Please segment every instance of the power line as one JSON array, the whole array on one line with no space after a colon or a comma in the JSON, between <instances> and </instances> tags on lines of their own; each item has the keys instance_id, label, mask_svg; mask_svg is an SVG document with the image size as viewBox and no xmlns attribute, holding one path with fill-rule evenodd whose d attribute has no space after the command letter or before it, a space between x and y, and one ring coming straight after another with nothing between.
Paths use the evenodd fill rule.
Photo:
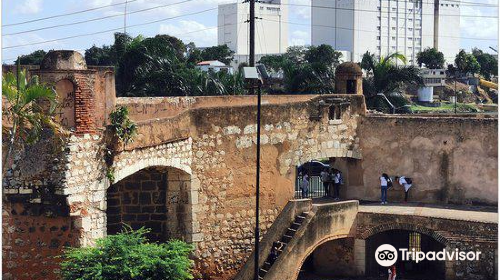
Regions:
<instances>
[{"instance_id":1,"label":"power line","mask_svg":"<svg viewBox=\"0 0 500 280\"><path fill-rule=\"evenodd\" d=\"M349 28L330 26L326 25L310 24L301 23L286 21L280 21L282 22L295 25L312 26L334 28L353 31L357 31L368 32L379 34L379 32L378 31ZM440 37L464 39L477 40L495 41L498 39L494 38L478 38L472 37L452 36L445 36L444 35L440 36ZM279 22L278 20L266 19L262 19L268 21ZM434 37L434 35L421 35L423 36ZM396 36L399 38L408 38L406 37ZM389 36L392 37L397 37L395 36Z\"/></svg>"},{"instance_id":2,"label":"power line","mask_svg":"<svg viewBox=\"0 0 500 280\"><path fill-rule=\"evenodd\" d=\"M2 27L16 26L19 25L36 22L56 18L68 16L78 14L84 13L97 10L115 6L123 5L127 2L121 2L119 3L111 4L103 6L73 12L55 15L26 21L16 23L6 24L2 25ZM139 0L129 0L128 3L130 3L138 1Z\"/></svg>"},{"instance_id":3,"label":"power line","mask_svg":"<svg viewBox=\"0 0 500 280\"><path fill-rule=\"evenodd\" d=\"M368 12L381 14L382 13L392 14L391 11L370 10L368 9L346 8L339 7L321 6L312 5L300 4L283 3L280 5L293 6L303 7L318 8L324 9L341 10L349 11ZM440 16L451 16L455 17L476 18L498 18L498 16L486 15L464 15L440 14ZM433 16L436 14L420 13L418 14L421 15L428 15ZM497 7L499 6L494 6Z\"/></svg>"},{"instance_id":4,"label":"power line","mask_svg":"<svg viewBox=\"0 0 500 280\"><path fill-rule=\"evenodd\" d=\"M215 26L201 29L191 31L175 34L170 34L173 36L178 36L195 33L209 30L216 29L222 27L239 24L243 24L245 22L240 22L238 23L230 23L222 25ZM9 61L13 61L17 59L17 57L14 58L2 59L2 62ZM88 49L78 49L80 50L75 50L81 52L83 51L86 51Z\"/></svg>"},{"instance_id":5,"label":"power line","mask_svg":"<svg viewBox=\"0 0 500 280\"><path fill-rule=\"evenodd\" d=\"M92 19L79 21L70 23L62 24L34 29L23 31L5 34L1 35L3 36L9 36L28 33L44 30L56 28L81 24L91 22L107 19L111 18L124 16L133 14L140 13L156 9L182 4L193 1L195 0L183 0L183 1L167 4L157 6L130 12L127 13L126 10L124 13L95 18ZM124 28L126 24L126 22L125 21L124 24Z\"/></svg>"},{"instance_id":6,"label":"power line","mask_svg":"<svg viewBox=\"0 0 500 280\"><path fill-rule=\"evenodd\" d=\"M75 35L61 38L32 43L16 45L12 46L2 47L2 49L9 49L27 46L47 43L65 40L76 38L89 36L101 34L114 31L123 30L123 26L118 28L115 28L101 31L84 34ZM188 16L204 13L210 11L216 10L218 8L212 8L206 9L201 11L190 13L162 19L152 21L128 26L130 28L148 25L160 22Z\"/></svg>"}]
</instances>

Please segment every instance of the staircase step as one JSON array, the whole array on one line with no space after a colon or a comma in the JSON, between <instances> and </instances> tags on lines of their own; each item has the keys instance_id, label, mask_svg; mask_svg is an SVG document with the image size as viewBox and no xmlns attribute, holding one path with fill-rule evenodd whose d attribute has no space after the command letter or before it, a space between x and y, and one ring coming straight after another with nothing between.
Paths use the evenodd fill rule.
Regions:
<instances>
[{"instance_id":1,"label":"staircase step","mask_svg":"<svg viewBox=\"0 0 500 280\"><path fill-rule=\"evenodd\" d=\"M297 223L295 222L289 227L296 230L299 228L300 228L301 224L302 223Z\"/></svg>"},{"instance_id":2,"label":"staircase step","mask_svg":"<svg viewBox=\"0 0 500 280\"><path fill-rule=\"evenodd\" d=\"M295 236L296 230L289 228L288 228L285 234L285 235L292 236L293 238L294 234Z\"/></svg>"},{"instance_id":3,"label":"staircase step","mask_svg":"<svg viewBox=\"0 0 500 280\"><path fill-rule=\"evenodd\" d=\"M282 240L283 242L288 244L288 242L290 242L292 240L293 236L287 235L285 234L282 238Z\"/></svg>"}]
</instances>

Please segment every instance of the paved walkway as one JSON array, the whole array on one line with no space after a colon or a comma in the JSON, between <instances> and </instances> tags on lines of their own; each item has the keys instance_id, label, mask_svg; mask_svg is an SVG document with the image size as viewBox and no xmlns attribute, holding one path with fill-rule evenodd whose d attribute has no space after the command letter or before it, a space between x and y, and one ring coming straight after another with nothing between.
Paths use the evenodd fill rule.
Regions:
<instances>
[{"instance_id":1,"label":"paved walkway","mask_svg":"<svg viewBox=\"0 0 500 280\"><path fill-rule=\"evenodd\" d=\"M455 220L473 221L487 223L498 223L498 211L497 207L485 206L449 205L439 205L419 203L390 203L386 205L381 205L380 203L368 202L360 202L359 208L359 212L404 215L414 215L426 217L431 217ZM322 204L336 202L331 199L326 199L322 198L313 200L313 204Z\"/></svg>"},{"instance_id":2,"label":"paved walkway","mask_svg":"<svg viewBox=\"0 0 500 280\"><path fill-rule=\"evenodd\" d=\"M456 207L447 206L424 204L388 204L386 205L374 204L359 205L359 212L390 214L405 215L413 215L427 217L443 218L445 219L458 220L482 222L487 223L498 223L498 213L494 210L490 208L483 208L455 206Z\"/></svg>"}]
</instances>

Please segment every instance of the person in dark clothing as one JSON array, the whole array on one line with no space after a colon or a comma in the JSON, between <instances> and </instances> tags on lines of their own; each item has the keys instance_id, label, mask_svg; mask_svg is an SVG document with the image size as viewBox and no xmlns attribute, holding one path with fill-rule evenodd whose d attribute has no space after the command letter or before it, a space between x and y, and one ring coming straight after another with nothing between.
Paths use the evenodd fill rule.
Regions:
<instances>
[{"instance_id":1,"label":"person in dark clothing","mask_svg":"<svg viewBox=\"0 0 500 280\"><path fill-rule=\"evenodd\" d=\"M281 250L283 246L284 245L280 242L277 241L273 242L273 245L271 249L270 255L270 259L271 265L275 262L279 255L279 250Z\"/></svg>"}]
</instances>

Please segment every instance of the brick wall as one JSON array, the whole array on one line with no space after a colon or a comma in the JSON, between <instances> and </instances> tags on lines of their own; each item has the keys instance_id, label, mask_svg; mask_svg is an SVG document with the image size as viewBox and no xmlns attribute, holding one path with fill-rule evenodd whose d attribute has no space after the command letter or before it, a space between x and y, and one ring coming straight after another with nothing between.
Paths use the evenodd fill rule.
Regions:
<instances>
[{"instance_id":1,"label":"brick wall","mask_svg":"<svg viewBox=\"0 0 500 280\"><path fill-rule=\"evenodd\" d=\"M187 235L185 223L188 218L187 215L188 196L187 192L190 184L190 176L182 171L171 168L147 168L127 177L113 185L108 189L107 196L108 205L107 212L107 234L114 234L121 231L123 224L129 225L134 229L145 227L151 229L149 237L152 241L166 241L172 238L178 238L182 239Z\"/></svg>"},{"instance_id":2,"label":"brick wall","mask_svg":"<svg viewBox=\"0 0 500 280\"><path fill-rule=\"evenodd\" d=\"M77 242L77 234L70 217L47 217L50 213L44 212L36 214L34 210L26 207L22 204L18 203L13 204L9 203L4 203L3 210L3 241L2 245L3 255L3 279L10 280L56 279L60 268L59 265L60 259L55 258L62 254L64 247L69 246L75 246Z\"/></svg>"},{"instance_id":3,"label":"brick wall","mask_svg":"<svg viewBox=\"0 0 500 280\"><path fill-rule=\"evenodd\" d=\"M108 223L107 228L108 234L115 234L121 231L123 223L135 229L144 227L152 229L148 237L155 241L166 241L168 236L167 231L167 208L166 204L167 172L149 168L138 172L111 186L108 190L107 199L108 199L107 218Z\"/></svg>"}]
</instances>

